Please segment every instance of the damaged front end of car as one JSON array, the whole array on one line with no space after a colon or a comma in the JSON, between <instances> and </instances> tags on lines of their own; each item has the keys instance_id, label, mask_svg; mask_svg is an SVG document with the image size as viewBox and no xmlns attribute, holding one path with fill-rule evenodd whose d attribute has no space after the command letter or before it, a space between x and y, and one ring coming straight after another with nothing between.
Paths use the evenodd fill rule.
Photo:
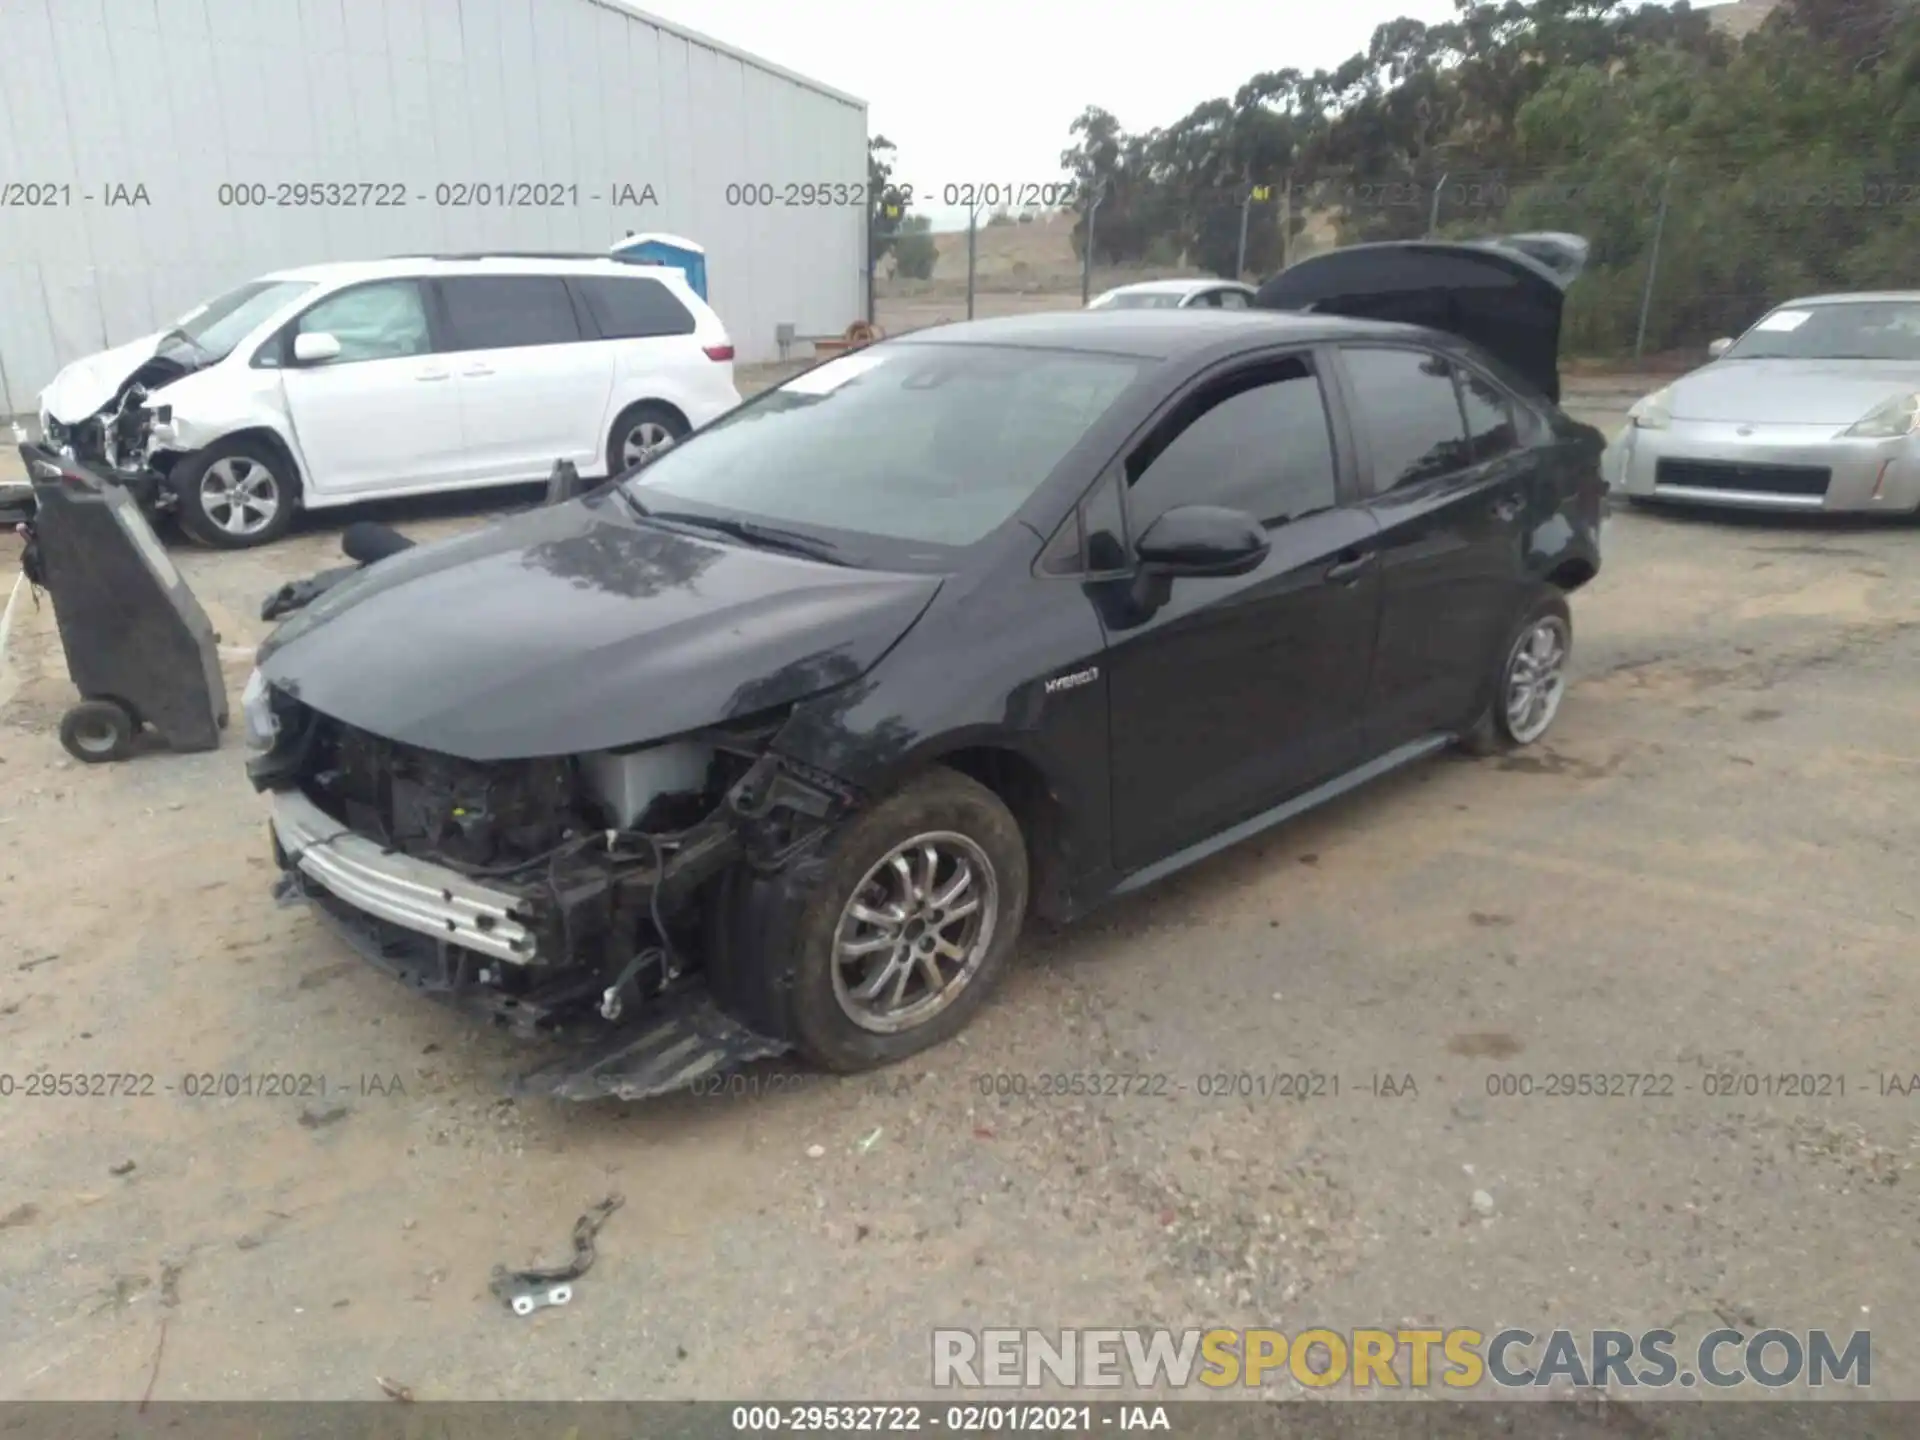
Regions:
<instances>
[{"instance_id":1,"label":"damaged front end of car","mask_svg":"<svg viewBox=\"0 0 1920 1440\"><path fill-rule=\"evenodd\" d=\"M567 1099L646 1098L787 1050L786 1042L756 1033L720 1009L705 985L716 896L726 873L775 876L820 842L860 800L854 789L770 749L783 714L623 750L553 758L478 762L427 752L337 722L260 683L248 694L249 732L271 743L248 767L255 787L268 792L281 899L306 901L368 961L419 992L479 1015L523 1040L544 1042L549 1052L518 1089Z\"/></svg>"},{"instance_id":2,"label":"damaged front end of car","mask_svg":"<svg viewBox=\"0 0 1920 1440\"><path fill-rule=\"evenodd\" d=\"M170 336L113 351L68 368L43 395L39 418L45 444L58 454L88 465L130 491L150 513L170 509L175 501L165 482L169 462L176 457L164 445L173 417L171 404L156 392L204 368L214 360L183 339Z\"/></svg>"}]
</instances>

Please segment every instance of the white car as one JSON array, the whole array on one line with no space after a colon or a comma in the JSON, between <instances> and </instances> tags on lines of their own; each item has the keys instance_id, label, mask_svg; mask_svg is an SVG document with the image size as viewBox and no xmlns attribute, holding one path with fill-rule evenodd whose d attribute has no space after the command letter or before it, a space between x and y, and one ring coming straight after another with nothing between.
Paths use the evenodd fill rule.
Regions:
<instances>
[{"instance_id":1,"label":"white car","mask_svg":"<svg viewBox=\"0 0 1920 1440\"><path fill-rule=\"evenodd\" d=\"M1249 309L1255 294L1254 288L1238 282L1213 279L1174 279L1133 283L1108 290L1087 303L1087 310L1126 310L1152 308L1210 308Z\"/></svg>"},{"instance_id":2,"label":"white car","mask_svg":"<svg viewBox=\"0 0 1920 1440\"><path fill-rule=\"evenodd\" d=\"M48 443L104 465L157 509L175 509L185 531L222 549L260 545L284 533L298 508L318 509L370 500L539 480L563 459L589 479L623 471L741 403L733 378L733 347L721 321L676 269L595 257L488 255L324 264L265 275L195 309L170 330L76 361L42 391L39 418Z\"/></svg>"}]
</instances>

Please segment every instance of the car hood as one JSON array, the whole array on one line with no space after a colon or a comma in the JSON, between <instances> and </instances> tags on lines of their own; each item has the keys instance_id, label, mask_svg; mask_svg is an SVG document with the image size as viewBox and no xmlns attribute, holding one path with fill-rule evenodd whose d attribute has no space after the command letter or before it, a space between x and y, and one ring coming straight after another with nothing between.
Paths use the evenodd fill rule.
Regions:
<instances>
[{"instance_id":1,"label":"car hood","mask_svg":"<svg viewBox=\"0 0 1920 1440\"><path fill-rule=\"evenodd\" d=\"M41 406L52 419L68 426L90 418L114 400L126 385L147 370L145 380L153 388L213 363L175 336L169 343L169 332L159 332L77 360L60 370L40 394Z\"/></svg>"},{"instance_id":2,"label":"car hood","mask_svg":"<svg viewBox=\"0 0 1920 1440\"><path fill-rule=\"evenodd\" d=\"M1674 419L1761 424L1830 424L1840 429L1856 423L1888 398L1920 391L1920 364L1908 362L1771 359L1725 359L1684 376L1669 388L1669 410Z\"/></svg>"},{"instance_id":3,"label":"car hood","mask_svg":"<svg viewBox=\"0 0 1920 1440\"><path fill-rule=\"evenodd\" d=\"M1565 291L1585 267L1589 244L1579 236L1541 232L1470 242L1405 241L1351 246L1310 257L1273 276L1261 286L1254 301L1255 308L1306 311L1419 325L1457 335L1480 346L1556 403L1560 394L1557 358Z\"/></svg>"},{"instance_id":4,"label":"car hood","mask_svg":"<svg viewBox=\"0 0 1920 1440\"><path fill-rule=\"evenodd\" d=\"M615 493L607 492L536 510L465 536L400 552L340 584L274 632L259 651L266 680L322 713L387 738L442 753L481 761L581 753L643 743L760 712L853 680L870 669L917 620L941 584L940 577L856 570L672 531L638 521Z\"/></svg>"}]
</instances>

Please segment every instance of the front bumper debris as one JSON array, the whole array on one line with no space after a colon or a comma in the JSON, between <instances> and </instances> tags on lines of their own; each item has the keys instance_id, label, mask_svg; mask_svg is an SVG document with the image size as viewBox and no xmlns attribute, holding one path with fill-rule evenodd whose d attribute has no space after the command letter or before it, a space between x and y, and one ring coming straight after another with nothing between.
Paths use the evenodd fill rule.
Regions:
<instances>
[{"instance_id":1,"label":"front bumper debris","mask_svg":"<svg viewBox=\"0 0 1920 1440\"><path fill-rule=\"evenodd\" d=\"M290 865L346 903L374 917L434 939L457 944L491 958L520 965L541 963L532 933L516 915L517 895L474 881L452 869L386 849L339 824L297 790L289 789L272 794L271 823L278 851Z\"/></svg>"},{"instance_id":2,"label":"front bumper debris","mask_svg":"<svg viewBox=\"0 0 1920 1440\"><path fill-rule=\"evenodd\" d=\"M369 915L340 900L299 868L288 867L274 893L286 904L305 899L324 923L374 967L430 999L488 1021L535 1046L535 1064L509 1086L509 1094L576 1101L645 1099L678 1091L702 1079L785 1053L792 1047L753 1032L721 1011L701 984L688 982L674 992L650 998L633 1024L574 1027L552 1023L570 1002L597 997L602 981L585 975L521 997L475 981L468 958L457 945Z\"/></svg>"}]
</instances>

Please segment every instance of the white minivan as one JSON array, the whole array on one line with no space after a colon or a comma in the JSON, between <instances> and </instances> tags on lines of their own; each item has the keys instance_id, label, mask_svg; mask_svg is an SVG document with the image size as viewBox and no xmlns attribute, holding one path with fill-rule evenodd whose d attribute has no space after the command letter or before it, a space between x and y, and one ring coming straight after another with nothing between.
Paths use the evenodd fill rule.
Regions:
<instances>
[{"instance_id":1,"label":"white minivan","mask_svg":"<svg viewBox=\"0 0 1920 1440\"><path fill-rule=\"evenodd\" d=\"M722 323L677 269L592 257L500 254L325 264L267 274L195 309L174 328L69 364L41 394L39 419L48 443L105 466L157 508L176 510L183 529L204 543L229 549L258 545L284 534L297 509L539 480L565 459L588 479L621 472L738 405L731 343Z\"/></svg>"}]
</instances>

